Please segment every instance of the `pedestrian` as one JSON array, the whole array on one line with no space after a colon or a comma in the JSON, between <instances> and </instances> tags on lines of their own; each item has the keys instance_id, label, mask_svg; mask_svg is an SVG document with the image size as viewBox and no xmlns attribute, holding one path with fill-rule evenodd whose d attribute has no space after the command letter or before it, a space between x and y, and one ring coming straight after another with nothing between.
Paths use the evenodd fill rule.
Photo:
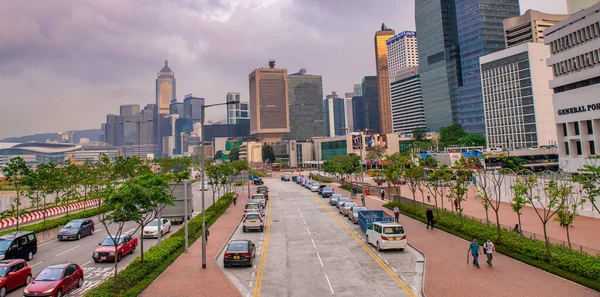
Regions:
<instances>
[{"instance_id":1,"label":"pedestrian","mask_svg":"<svg viewBox=\"0 0 600 297\"><path fill-rule=\"evenodd\" d=\"M429 206L426 211L426 218L427 224L427 228L428 230L430 226L433 231L434 220L434 217L433 212Z\"/></svg>"},{"instance_id":2,"label":"pedestrian","mask_svg":"<svg viewBox=\"0 0 600 297\"><path fill-rule=\"evenodd\" d=\"M234 207L236 205L237 199L237 194L233 194L233 201Z\"/></svg>"},{"instance_id":3,"label":"pedestrian","mask_svg":"<svg viewBox=\"0 0 600 297\"><path fill-rule=\"evenodd\" d=\"M353 190L353 194L352 198L355 199L357 194L357 188L355 185L352 190Z\"/></svg>"},{"instance_id":4,"label":"pedestrian","mask_svg":"<svg viewBox=\"0 0 600 297\"><path fill-rule=\"evenodd\" d=\"M399 209L397 205L396 205L393 210L394 211L395 221L398 222L399 222Z\"/></svg>"},{"instance_id":5,"label":"pedestrian","mask_svg":"<svg viewBox=\"0 0 600 297\"><path fill-rule=\"evenodd\" d=\"M210 232L208 228L207 227L205 234L205 241L207 242L208 241L208 237L210 234Z\"/></svg>"},{"instance_id":6,"label":"pedestrian","mask_svg":"<svg viewBox=\"0 0 600 297\"><path fill-rule=\"evenodd\" d=\"M428 193L427 198L428 202L431 202L431 199L429 194Z\"/></svg>"},{"instance_id":7,"label":"pedestrian","mask_svg":"<svg viewBox=\"0 0 600 297\"><path fill-rule=\"evenodd\" d=\"M513 230L515 232L518 234L520 234L519 224L516 224Z\"/></svg>"},{"instance_id":8,"label":"pedestrian","mask_svg":"<svg viewBox=\"0 0 600 297\"><path fill-rule=\"evenodd\" d=\"M495 247L494 245L489 238L488 238L483 247L485 255L487 256L487 262L490 268L494 267L493 266L492 262L493 258L493 252L495 252Z\"/></svg>"},{"instance_id":9,"label":"pedestrian","mask_svg":"<svg viewBox=\"0 0 600 297\"><path fill-rule=\"evenodd\" d=\"M458 213L459 204L457 199L454 199L454 201L455 211L457 211Z\"/></svg>"},{"instance_id":10,"label":"pedestrian","mask_svg":"<svg viewBox=\"0 0 600 297\"><path fill-rule=\"evenodd\" d=\"M478 268L480 268L478 260L479 252L479 245L476 237L473 237L473 239L469 246L467 255L469 255L469 252L473 257L473 265L477 267Z\"/></svg>"},{"instance_id":11,"label":"pedestrian","mask_svg":"<svg viewBox=\"0 0 600 297\"><path fill-rule=\"evenodd\" d=\"M385 194L385 192L383 188L381 188L380 191L381 199L384 200Z\"/></svg>"}]
</instances>

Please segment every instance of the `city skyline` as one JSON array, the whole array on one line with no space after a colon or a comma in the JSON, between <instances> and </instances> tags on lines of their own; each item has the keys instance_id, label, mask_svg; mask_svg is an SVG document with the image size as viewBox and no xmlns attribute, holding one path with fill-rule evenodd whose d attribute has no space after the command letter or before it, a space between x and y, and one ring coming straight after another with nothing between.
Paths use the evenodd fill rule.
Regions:
<instances>
[{"instance_id":1,"label":"city skyline","mask_svg":"<svg viewBox=\"0 0 600 297\"><path fill-rule=\"evenodd\" d=\"M231 90L240 90L243 97L247 98L247 75L252 69L263 66L268 59L276 59L280 68L295 70L304 67L323 76L324 94L336 89L342 93L350 91L363 76L375 75L373 56L373 30L383 22L397 30L414 30L414 3L400 3L393 1L381 1L381 5L374 6L338 1L321 2L263 1L230 2L215 4L168 4L164 1L141 7L133 1L67 4L48 6L43 2L25 8L9 2L0 4L0 11L6 12L3 20L15 26L0 26L0 60L4 65L0 82L4 107L0 113L3 122L16 125L0 125L0 138L47 132L98 128L108 114L115 114L121 104L154 104L156 72L167 58L177 77L177 93L181 103L183 94L190 93L206 98L208 104L221 102L224 94ZM550 3L530 0L521 2L521 13L530 8L549 13L566 13L566 4L561 0ZM226 115L224 108L216 108L207 120L224 120ZM351 43L355 45L351 50L341 52L335 49ZM179 23L172 19L186 19ZM39 121L25 121L29 117Z\"/></svg>"}]
</instances>

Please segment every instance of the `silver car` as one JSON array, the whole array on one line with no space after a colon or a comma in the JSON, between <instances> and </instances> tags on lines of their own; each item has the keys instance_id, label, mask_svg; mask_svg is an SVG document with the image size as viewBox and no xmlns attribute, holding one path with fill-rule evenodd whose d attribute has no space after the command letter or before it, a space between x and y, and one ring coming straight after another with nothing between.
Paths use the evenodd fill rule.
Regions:
<instances>
[{"instance_id":1,"label":"silver car","mask_svg":"<svg viewBox=\"0 0 600 297\"><path fill-rule=\"evenodd\" d=\"M342 198L341 195L342 194L334 194L330 197L329 202L329 204L333 206L337 205L337 203L338 199Z\"/></svg>"},{"instance_id":2,"label":"silver car","mask_svg":"<svg viewBox=\"0 0 600 297\"><path fill-rule=\"evenodd\" d=\"M350 208L357 205L356 203L352 202L345 202L343 206L341 207L340 211L344 216L348 216L350 212Z\"/></svg>"},{"instance_id":3,"label":"silver car","mask_svg":"<svg viewBox=\"0 0 600 297\"><path fill-rule=\"evenodd\" d=\"M350 198L348 197L343 197L339 199L338 200L335 205L336 207L337 205L338 210L341 211L340 206L341 203L350 202L351 202Z\"/></svg>"},{"instance_id":4,"label":"silver car","mask_svg":"<svg viewBox=\"0 0 600 297\"><path fill-rule=\"evenodd\" d=\"M350 209L351 214L348 215L348 217L354 224L358 224L358 212L361 211L366 211L367 209L366 207L360 206L355 206Z\"/></svg>"}]
</instances>

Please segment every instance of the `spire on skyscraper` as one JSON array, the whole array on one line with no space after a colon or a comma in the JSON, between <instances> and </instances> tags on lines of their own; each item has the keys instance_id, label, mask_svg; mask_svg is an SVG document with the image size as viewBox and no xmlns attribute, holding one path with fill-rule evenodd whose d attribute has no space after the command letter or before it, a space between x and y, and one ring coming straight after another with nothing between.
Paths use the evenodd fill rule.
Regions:
<instances>
[{"instance_id":1,"label":"spire on skyscraper","mask_svg":"<svg viewBox=\"0 0 600 297\"><path fill-rule=\"evenodd\" d=\"M168 60L165 60L165 64L163 68L160 71L160 73L172 73L173 71L169 68L168 64Z\"/></svg>"}]
</instances>

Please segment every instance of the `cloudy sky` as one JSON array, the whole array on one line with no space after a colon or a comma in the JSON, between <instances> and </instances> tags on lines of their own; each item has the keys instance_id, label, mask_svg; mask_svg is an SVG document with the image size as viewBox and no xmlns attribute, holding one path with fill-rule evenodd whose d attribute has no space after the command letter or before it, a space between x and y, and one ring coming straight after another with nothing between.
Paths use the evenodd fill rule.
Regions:
<instances>
[{"instance_id":1,"label":"cloudy sky","mask_svg":"<svg viewBox=\"0 0 600 297\"><path fill-rule=\"evenodd\" d=\"M404 0L103 0L88 1L71 0L0 1L0 138L45 132L99 128L107 113L118 113L120 104L140 104L155 103L155 74L162 68L167 46L169 64L175 73L177 81L177 97L181 99L186 92L205 98L211 103L222 102L229 91L240 91L244 100L248 100L248 74L255 68L264 66L268 59L276 59L278 67L287 68L292 73L303 67L310 73L323 75L324 92L351 92L353 84L359 82L363 76L375 74L373 35L383 22L397 31L414 29L414 1ZM566 13L565 0L521 0L521 10L534 9L552 13ZM226 117L224 109L214 109L207 116L208 120L220 120Z\"/></svg>"}]
</instances>

